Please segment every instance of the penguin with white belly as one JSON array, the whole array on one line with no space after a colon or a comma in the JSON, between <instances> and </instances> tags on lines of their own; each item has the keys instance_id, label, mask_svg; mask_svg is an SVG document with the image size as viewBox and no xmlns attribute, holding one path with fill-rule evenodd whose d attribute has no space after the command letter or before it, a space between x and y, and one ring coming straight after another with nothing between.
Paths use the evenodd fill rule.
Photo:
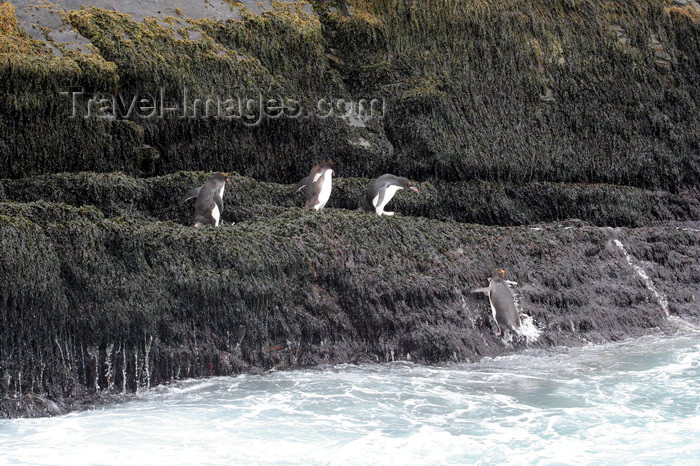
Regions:
<instances>
[{"instance_id":1,"label":"penguin with white belly","mask_svg":"<svg viewBox=\"0 0 700 466\"><path fill-rule=\"evenodd\" d=\"M335 174L334 169L334 164L331 162L322 162L312 168L308 176L299 181L294 187L294 191L297 192L306 187L307 189L305 208L313 209L317 211L323 208L329 200L332 188L332 178Z\"/></svg>"},{"instance_id":2,"label":"penguin with white belly","mask_svg":"<svg viewBox=\"0 0 700 466\"><path fill-rule=\"evenodd\" d=\"M369 212L375 212L378 216L385 215L394 215L394 212L384 211L384 208L393 197L399 189L409 189L417 194L419 193L419 189L411 184L409 180L404 177L400 177L390 174L386 174L381 176L372 182L367 191L364 203L362 210Z\"/></svg>"},{"instance_id":3,"label":"penguin with white belly","mask_svg":"<svg viewBox=\"0 0 700 466\"><path fill-rule=\"evenodd\" d=\"M196 198L195 211L195 227L200 227L208 225L218 226L223 212L223 197L225 186L231 181L225 173L218 173L205 182L203 186L189 190L180 201L181 205L191 198Z\"/></svg>"},{"instance_id":4,"label":"penguin with white belly","mask_svg":"<svg viewBox=\"0 0 700 466\"><path fill-rule=\"evenodd\" d=\"M521 325L520 317L515 305L515 299L505 279L505 270L501 269L494 270L490 279L490 283L488 287L473 289L472 293L480 292L488 295L491 307L493 317L499 328L498 336L503 335L503 329L507 329L516 333Z\"/></svg>"}]
</instances>

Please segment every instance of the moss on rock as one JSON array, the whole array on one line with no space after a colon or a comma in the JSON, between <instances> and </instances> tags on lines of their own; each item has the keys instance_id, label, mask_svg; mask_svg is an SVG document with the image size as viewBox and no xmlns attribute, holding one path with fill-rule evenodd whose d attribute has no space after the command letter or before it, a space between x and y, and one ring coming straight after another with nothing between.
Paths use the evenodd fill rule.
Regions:
<instances>
[{"instance_id":1,"label":"moss on rock","mask_svg":"<svg viewBox=\"0 0 700 466\"><path fill-rule=\"evenodd\" d=\"M418 195L401 190L388 206L403 215L420 216L439 220L492 225L524 225L576 218L600 226L639 226L668 221L700 221L700 200L697 193L672 194L660 191L648 191L637 188L599 184L533 183L512 186L502 183L472 181L468 182L429 182L417 183L422 192ZM136 219L170 221L189 226L193 217L193 202L180 206L179 201L186 191L202 184L211 175L203 172L180 172L169 175L147 178L134 178L123 174L67 173L3 181L7 198L14 201L27 202L42 200L65 203L75 206L94 205L108 216L128 216ZM223 218L230 223L263 219L302 205L305 193L294 193L290 185L262 182L235 174L224 195L225 209ZM328 207L355 210L362 204L370 180L359 178L336 178Z\"/></svg>"},{"instance_id":2,"label":"moss on rock","mask_svg":"<svg viewBox=\"0 0 700 466\"><path fill-rule=\"evenodd\" d=\"M664 1L654 0L624 4L607 0L543 2L527 0L503 3L491 1L471 2L432 0L418 3L399 1L366 2L359 0L350 2L355 13L351 18L327 9L322 2L318 5L330 46L343 61L339 69L348 87L358 94L386 96L390 110L385 126L398 157L392 162L416 179L431 177L456 181L474 179L515 183L538 181L598 182L675 190L678 185L697 185L700 173L697 163L699 134L697 85L698 76L698 51L688 48L700 39L700 22L666 9ZM686 111L678 112L677 101L683 101ZM670 62L661 62L667 54Z\"/></svg>"},{"instance_id":3,"label":"moss on rock","mask_svg":"<svg viewBox=\"0 0 700 466\"><path fill-rule=\"evenodd\" d=\"M542 340L530 344L572 344L634 334L664 324L664 313L612 240L619 239L659 277L659 289L667 296L671 312L687 315L692 309L692 284L700 281L695 263L699 249L697 234L677 229L606 230L587 227L499 228L443 222L415 217L382 218L354 211L328 209L319 213L293 208L266 219L216 228L195 229L168 222L138 221L127 217L103 218L94 210L47 203L0 203L2 318L4 322L0 376L10 381L4 395L49 393L55 398L93 392L130 390L179 378L326 363L400 359L427 362L470 360L503 352L482 296L469 294L468 289L483 284L491 269L502 265L521 286L523 311L531 315L544 332ZM590 300L591 284L596 284L596 300Z\"/></svg>"},{"instance_id":4,"label":"moss on rock","mask_svg":"<svg viewBox=\"0 0 700 466\"><path fill-rule=\"evenodd\" d=\"M506 348L495 336L486 300L467 291L483 284L494 267L504 267L518 284L523 307L544 334L529 346L594 342L641 334L669 324L665 313L697 318L700 200L699 24L696 14L658 0L623 3L605 0L539 2L351 0L353 16L344 16L324 2L283 5L257 16L244 11L240 20L145 19L142 23L123 13L90 7L67 12L64 20L91 42L92 55L60 46L61 58L19 29L12 4L0 3L0 332L0 412L9 415L33 400L74 400L87 394L122 393L181 378L343 362L409 360L426 363L473 360L523 348L523 338ZM259 122L205 118L98 118L70 118L72 89L131 97L161 91L170 97L186 87L196 99L220 96L291 97L308 107L321 98L384 99L384 118L279 118ZM180 196L221 169L237 172L226 194L223 227L192 229L193 204L179 206ZM401 215L381 218L357 211L370 180L388 171L417 180L421 195L401 191L389 206ZM317 161L333 159L339 174L328 208L316 213L301 208L303 196L290 188ZM656 285L655 293L638 277L637 261Z\"/></svg>"},{"instance_id":5,"label":"moss on rock","mask_svg":"<svg viewBox=\"0 0 700 466\"><path fill-rule=\"evenodd\" d=\"M12 92L2 95L0 130L4 140L0 177L21 177L30 174L80 170L103 171L121 170L130 174L164 174L179 170L217 170L225 166L257 179L290 183L291 175L321 160L334 159L348 176L369 177L396 171L418 180L479 181L516 183L543 182L580 182L617 184L673 191L696 185L700 177L698 108L700 22L684 8L669 8L662 0L647 0L624 5L610 0L560 1L549 4L528 0L512 2L398 1L351 2L354 13L350 18L328 8L328 2L314 2L315 15L296 5L277 4L276 9L259 15L244 12L240 20L176 20L198 40L180 37L173 25L150 18L141 23L124 14L92 7L67 12L67 22L94 44L94 56L69 51L61 58L49 56L38 41L28 39L17 29L11 6L3 5L4 45L0 47L0 75ZM319 98L381 99L387 104L384 117L364 125L337 118L269 119L252 128L241 121L192 118L132 119L133 126L93 118L66 121L71 99L57 94L70 86L115 93L128 100L134 95L165 91L168 106L188 87L193 98L240 96L296 99L312 107ZM144 144L156 150L157 161L144 153Z\"/></svg>"}]
</instances>

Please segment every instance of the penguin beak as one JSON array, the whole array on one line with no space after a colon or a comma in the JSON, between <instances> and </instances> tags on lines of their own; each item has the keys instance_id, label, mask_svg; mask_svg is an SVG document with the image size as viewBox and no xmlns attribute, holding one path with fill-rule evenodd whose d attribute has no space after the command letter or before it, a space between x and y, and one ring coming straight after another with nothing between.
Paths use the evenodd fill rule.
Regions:
<instances>
[{"instance_id":1,"label":"penguin beak","mask_svg":"<svg viewBox=\"0 0 700 466\"><path fill-rule=\"evenodd\" d=\"M419 194L419 192L420 192L418 188L414 186L410 186L409 189L413 191L417 194Z\"/></svg>"}]
</instances>

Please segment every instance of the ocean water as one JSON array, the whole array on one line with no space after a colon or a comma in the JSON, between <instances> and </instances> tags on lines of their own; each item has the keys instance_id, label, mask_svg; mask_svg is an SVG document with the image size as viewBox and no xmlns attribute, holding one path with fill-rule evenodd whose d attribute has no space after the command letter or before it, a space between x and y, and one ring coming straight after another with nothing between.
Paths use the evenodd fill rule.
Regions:
<instances>
[{"instance_id":1,"label":"ocean water","mask_svg":"<svg viewBox=\"0 0 700 466\"><path fill-rule=\"evenodd\" d=\"M700 464L700 333L687 333L649 337L633 341L568 349L532 350L516 355L483 360L479 363L439 367L400 363L360 366L345 365L315 370L275 372L260 376L222 377L182 382L148 391L127 403L53 418L0 420L0 463L5 464L268 464L494 464Z\"/></svg>"}]
</instances>

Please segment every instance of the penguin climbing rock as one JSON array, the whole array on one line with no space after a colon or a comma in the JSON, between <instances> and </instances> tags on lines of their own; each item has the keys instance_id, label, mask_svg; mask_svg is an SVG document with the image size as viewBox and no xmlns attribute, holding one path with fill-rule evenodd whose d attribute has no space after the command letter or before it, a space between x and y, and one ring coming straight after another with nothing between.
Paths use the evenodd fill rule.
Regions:
<instances>
[{"instance_id":1,"label":"penguin climbing rock","mask_svg":"<svg viewBox=\"0 0 700 466\"><path fill-rule=\"evenodd\" d=\"M419 193L419 189L412 185L407 178L399 177L389 174L385 174L378 178L369 186L362 209L367 212L375 212L378 216L385 215L394 215L394 212L384 211L384 208L393 197L399 189L409 189L416 193Z\"/></svg>"},{"instance_id":2,"label":"penguin climbing rock","mask_svg":"<svg viewBox=\"0 0 700 466\"><path fill-rule=\"evenodd\" d=\"M329 200L332 188L332 176L335 175L333 162L322 162L312 168L308 176L299 181L294 187L294 191L297 192L307 186L307 194L305 208L312 208L317 211L323 208Z\"/></svg>"},{"instance_id":3,"label":"penguin climbing rock","mask_svg":"<svg viewBox=\"0 0 700 466\"><path fill-rule=\"evenodd\" d=\"M196 198L195 211L195 227L199 227L209 225L218 226L223 210L223 195L226 183L230 183L230 180L225 173L218 173L205 182L203 186L189 190L180 201L181 205L191 198Z\"/></svg>"},{"instance_id":4,"label":"penguin climbing rock","mask_svg":"<svg viewBox=\"0 0 700 466\"><path fill-rule=\"evenodd\" d=\"M472 293L482 292L488 295L491 307L493 317L499 328L498 336L502 336L504 328L515 332L519 329L521 324L519 315L515 306L515 299L505 279L505 270L501 269L497 269L493 271L489 286L471 290Z\"/></svg>"}]
</instances>

